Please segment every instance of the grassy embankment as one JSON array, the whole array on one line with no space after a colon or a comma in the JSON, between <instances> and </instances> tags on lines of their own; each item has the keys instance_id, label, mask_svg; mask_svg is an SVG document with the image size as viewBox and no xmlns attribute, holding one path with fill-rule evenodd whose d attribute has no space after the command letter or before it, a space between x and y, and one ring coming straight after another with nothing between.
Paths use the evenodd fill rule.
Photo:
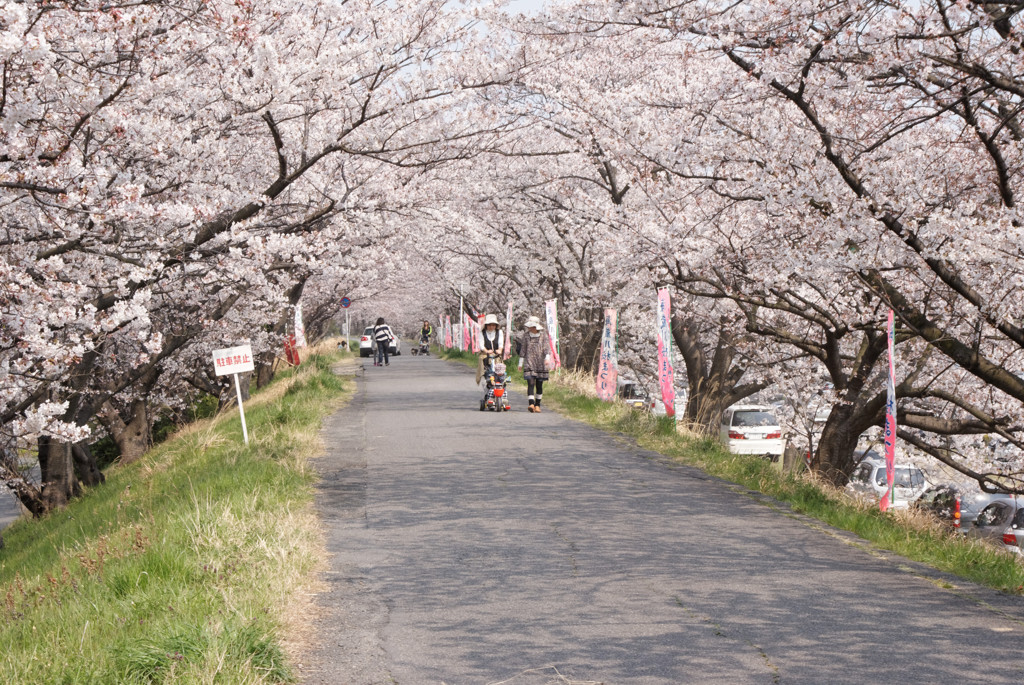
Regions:
<instances>
[{"instance_id":1,"label":"grassy embankment","mask_svg":"<svg viewBox=\"0 0 1024 685\"><path fill-rule=\"evenodd\" d=\"M803 474L781 473L764 460L729 454L718 442L677 431L672 420L655 418L645 413L632 410L621 403L605 403L597 398L590 378L561 372L543 388L545 404L572 418L609 432L623 434L632 438L642 447L665 455L725 480L765 494L790 505L793 511L815 518L837 528L855 533L877 547L1004 592L1024 595L1024 565L1014 556L986 544L951 535L925 516L906 512L882 514L877 507L853 501L838 490ZM476 356L455 352L439 352L442 357L476 365ZM522 384L522 374L513 370L510 377L514 383Z\"/></svg>"},{"instance_id":2,"label":"grassy embankment","mask_svg":"<svg viewBox=\"0 0 1024 685\"><path fill-rule=\"evenodd\" d=\"M114 683L188 682L273 683L292 680L282 636L300 625L306 588L320 562L321 539L311 507L314 476L307 461L322 450L319 433L322 418L340 404L349 389L329 369L341 357L327 344L295 371L287 370L245 404L250 446L243 446L238 409L232 406L216 418L192 424L133 464L108 470L106 483L91 490L67 508L36 521L18 521L4 533L6 548L0 552L0 683Z\"/></svg>"}]
</instances>

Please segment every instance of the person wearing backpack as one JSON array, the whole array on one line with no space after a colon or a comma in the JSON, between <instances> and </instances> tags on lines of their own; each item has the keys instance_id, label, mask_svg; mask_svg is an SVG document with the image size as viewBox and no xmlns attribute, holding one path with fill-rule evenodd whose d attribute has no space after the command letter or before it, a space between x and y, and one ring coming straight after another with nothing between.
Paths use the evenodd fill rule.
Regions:
<instances>
[{"instance_id":1,"label":"person wearing backpack","mask_svg":"<svg viewBox=\"0 0 1024 685\"><path fill-rule=\"evenodd\" d=\"M385 322L384 317L379 317L376 322L373 332L374 341L376 342L377 352L374 366L389 365L389 351L390 345L394 338L394 334L390 328Z\"/></svg>"}]
</instances>

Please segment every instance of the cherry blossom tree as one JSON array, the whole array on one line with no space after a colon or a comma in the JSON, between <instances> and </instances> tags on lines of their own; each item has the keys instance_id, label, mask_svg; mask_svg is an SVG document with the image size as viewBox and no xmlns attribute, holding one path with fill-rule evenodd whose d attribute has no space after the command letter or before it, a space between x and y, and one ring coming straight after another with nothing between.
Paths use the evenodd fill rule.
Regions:
<instances>
[{"instance_id":1,"label":"cherry blossom tree","mask_svg":"<svg viewBox=\"0 0 1024 685\"><path fill-rule=\"evenodd\" d=\"M505 65L475 49L480 41L471 18L435 0L409 4L401 14L374 2L333 3L297 0L269 7L247 2L143 3L3 3L0 46L4 78L0 109L0 190L5 209L2 310L0 423L7 437L24 441L39 437L42 509L58 506L77 491L70 446L88 437L91 421L102 412L111 430L133 423L156 388L179 381L175 355L200 352L199 338L231 342L229 330L248 338L255 329L274 334L296 286L369 239L385 225L376 217L405 174L465 156L481 118L455 119L475 89L506 78ZM269 335L261 351L279 344Z\"/></svg>"}]
</instances>

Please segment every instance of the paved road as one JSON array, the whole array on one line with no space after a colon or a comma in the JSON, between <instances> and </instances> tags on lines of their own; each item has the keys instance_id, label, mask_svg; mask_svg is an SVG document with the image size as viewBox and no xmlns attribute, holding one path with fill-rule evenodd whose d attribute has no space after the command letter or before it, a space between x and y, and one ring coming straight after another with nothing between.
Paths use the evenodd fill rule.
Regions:
<instances>
[{"instance_id":1,"label":"paved road","mask_svg":"<svg viewBox=\"0 0 1024 685\"><path fill-rule=\"evenodd\" d=\"M5 487L0 487L0 530L5 528L19 518L21 514L20 506L17 500L11 492Z\"/></svg>"},{"instance_id":2,"label":"paved road","mask_svg":"<svg viewBox=\"0 0 1024 685\"><path fill-rule=\"evenodd\" d=\"M924 567L874 552L856 539L793 514L781 506L552 413L528 414L520 395L510 414L480 413L471 373L462 365L403 355L386 368L366 367L354 402L333 417L324 431L330 452L319 463L324 477L318 501L333 558L316 630L322 644L300 673L306 683L509 684L850 683L1024 683L1024 600L958 582L956 590L940 587L949 578Z\"/></svg>"}]
</instances>

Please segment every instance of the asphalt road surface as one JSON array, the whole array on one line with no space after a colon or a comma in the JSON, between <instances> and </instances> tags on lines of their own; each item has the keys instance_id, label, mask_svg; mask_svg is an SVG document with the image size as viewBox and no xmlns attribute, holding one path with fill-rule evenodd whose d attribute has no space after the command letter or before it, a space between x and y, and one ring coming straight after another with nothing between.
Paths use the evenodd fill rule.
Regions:
<instances>
[{"instance_id":1,"label":"asphalt road surface","mask_svg":"<svg viewBox=\"0 0 1024 685\"><path fill-rule=\"evenodd\" d=\"M0 487L0 530L5 528L19 518L21 514L20 506L17 500L11 492L5 487Z\"/></svg>"},{"instance_id":2,"label":"asphalt road surface","mask_svg":"<svg viewBox=\"0 0 1024 685\"><path fill-rule=\"evenodd\" d=\"M528 414L523 396L514 394L512 413L478 412L479 392L466 366L404 354L382 369L367 363L354 401L330 419L324 431L329 453L318 462L323 477L318 502L333 557L315 628L320 644L299 670L304 682L314 684L509 684L852 683L1024 683L1024 600L978 587L872 548L857 538L794 514L779 504L552 413Z\"/></svg>"}]
</instances>

